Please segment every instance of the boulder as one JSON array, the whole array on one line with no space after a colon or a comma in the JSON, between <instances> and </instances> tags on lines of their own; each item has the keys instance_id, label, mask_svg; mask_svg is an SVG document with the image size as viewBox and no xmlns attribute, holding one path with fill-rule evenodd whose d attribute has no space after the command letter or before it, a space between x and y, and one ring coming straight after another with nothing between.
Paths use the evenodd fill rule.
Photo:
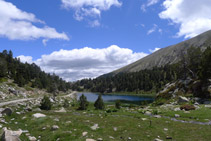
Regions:
<instances>
[{"instance_id":1,"label":"boulder","mask_svg":"<svg viewBox=\"0 0 211 141\"><path fill-rule=\"evenodd\" d=\"M175 118L179 118L181 116L179 114L175 114Z\"/></svg>"},{"instance_id":2,"label":"boulder","mask_svg":"<svg viewBox=\"0 0 211 141\"><path fill-rule=\"evenodd\" d=\"M185 97L181 96L180 96L179 95L178 103L185 103L190 101Z\"/></svg>"},{"instance_id":3,"label":"boulder","mask_svg":"<svg viewBox=\"0 0 211 141\"><path fill-rule=\"evenodd\" d=\"M99 124L95 124L90 128L93 130L97 130L99 128L98 125Z\"/></svg>"},{"instance_id":4,"label":"boulder","mask_svg":"<svg viewBox=\"0 0 211 141\"><path fill-rule=\"evenodd\" d=\"M11 93L15 95L18 95L18 92L13 88L9 87L8 89L9 93Z\"/></svg>"},{"instance_id":5,"label":"boulder","mask_svg":"<svg viewBox=\"0 0 211 141\"><path fill-rule=\"evenodd\" d=\"M86 141L95 141L97 140L91 139L86 139Z\"/></svg>"},{"instance_id":6,"label":"boulder","mask_svg":"<svg viewBox=\"0 0 211 141\"><path fill-rule=\"evenodd\" d=\"M51 129L52 130L58 130L59 128L59 126L57 125L53 125Z\"/></svg>"},{"instance_id":7,"label":"boulder","mask_svg":"<svg viewBox=\"0 0 211 141\"><path fill-rule=\"evenodd\" d=\"M211 108L211 105L205 105L205 108Z\"/></svg>"},{"instance_id":8,"label":"boulder","mask_svg":"<svg viewBox=\"0 0 211 141\"><path fill-rule=\"evenodd\" d=\"M86 136L88 133L89 132L84 132L83 131L82 136Z\"/></svg>"},{"instance_id":9,"label":"boulder","mask_svg":"<svg viewBox=\"0 0 211 141\"><path fill-rule=\"evenodd\" d=\"M37 140L34 136L30 136L28 137L30 141L36 141Z\"/></svg>"},{"instance_id":10,"label":"boulder","mask_svg":"<svg viewBox=\"0 0 211 141\"><path fill-rule=\"evenodd\" d=\"M2 141L20 141L19 137L22 133L22 131L21 130L17 131L15 131L4 129L4 132L1 138Z\"/></svg>"},{"instance_id":11,"label":"boulder","mask_svg":"<svg viewBox=\"0 0 211 141\"><path fill-rule=\"evenodd\" d=\"M145 114L146 115L150 116L151 114L152 116L152 113L148 111L146 111Z\"/></svg>"},{"instance_id":12,"label":"boulder","mask_svg":"<svg viewBox=\"0 0 211 141\"><path fill-rule=\"evenodd\" d=\"M160 115L156 115L153 117L157 118L161 118L161 116Z\"/></svg>"},{"instance_id":13,"label":"boulder","mask_svg":"<svg viewBox=\"0 0 211 141\"><path fill-rule=\"evenodd\" d=\"M6 115L10 116L12 113L12 109L10 108L5 108L1 113L2 115Z\"/></svg>"},{"instance_id":14,"label":"boulder","mask_svg":"<svg viewBox=\"0 0 211 141\"><path fill-rule=\"evenodd\" d=\"M38 118L46 117L46 115L39 113L35 113L37 114L33 114L33 117Z\"/></svg>"},{"instance_id":15,"label":"boulder","mask_svg":"<svg viewBox=\"0 0 211 141\"><path fill-rule=\"evenodd\" d=\"M178 107L173 110L175 111L180 111L180 108Z\"/></svg>"},{"instance_id":16,"label":"boulder","mask_svg":"<svg viewBox=\"0 0 211 141\"><path fill-rule=\"evenodd\" d=\"M66 113L66 110L64 108L63 106L60 110L54 112L65 113Z\"/></svg>"},{"instance_id":17,"label":"boulder","mask_svg":"<svg viewBox=\"0 0 211 141\"><path fill-rule=\"evenodd\" d=\"M162 140L157 138L155 139L153 140L155 141L164 141Z\"/></svg>"}]
</instances>

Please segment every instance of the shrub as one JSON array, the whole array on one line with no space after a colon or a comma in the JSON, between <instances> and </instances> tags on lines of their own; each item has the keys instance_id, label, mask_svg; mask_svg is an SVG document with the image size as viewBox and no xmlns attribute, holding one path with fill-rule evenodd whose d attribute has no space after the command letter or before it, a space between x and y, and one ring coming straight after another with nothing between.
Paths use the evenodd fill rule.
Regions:
<instances>
[{"instance_id":1,"label":"shrub","mask_svg":"<svg viewBox=\"0 0 211 141\"><path fill-rule=\"evenodd\" d=\"M82 94L79 99L79 105L80 105L78 109L81 110L86 110L87 109L89 102L88 104L87 98L83 95L85 94Z\"/></svg>"},{"instance_id":2,"label":"shrub","mask_svg":"<svg viewBox=\"0 0 211 141\"><path fill-rule=\"evenodd\" d=\"M103 110L105 108L103 100L101 95L99 95L97 100L95 101L94 105L97 110Z\"/></svg>"},{"instance_id":3,"label":"shrub","mask_svg":"<svg viewBox=\"0 0 211 141\"><path fill-rule=\"evenodd\" d=\"M115 107L118 109L120 109L121 108L121 104L120 100L117 100L115 103Z\"/></svg>"},{"instance_id":4,"label":"shrub","mask_svg":"<svg viewBox=\"0 0 211 141\"><path fill-rule=\"evenodd\" d=\"M42 98L40 109L45 110L51 110L52 104L49 98L50 97L44 96L43 100Z\"/></svg>"},{"instance_id":5,"label":"shrub","mask_svg":"<svg viewBox=\"0 0 211 141\"><path fill-rule=\"evenodd\" d=\"M63 105L64 108L68 108L69 106L69 102L66 98Z\"/></svg>"},{"instance_id":6,"label":"shrub","mask_svg":"<svg viewBox=\"0 0 211 141\"><path fill-rule=\"evenodd\" d=\"M191 110L195 110L195 107L192 105L182 105L180 108L182 111L183 109L187 111Z\"/></svg>"}]
</instances>

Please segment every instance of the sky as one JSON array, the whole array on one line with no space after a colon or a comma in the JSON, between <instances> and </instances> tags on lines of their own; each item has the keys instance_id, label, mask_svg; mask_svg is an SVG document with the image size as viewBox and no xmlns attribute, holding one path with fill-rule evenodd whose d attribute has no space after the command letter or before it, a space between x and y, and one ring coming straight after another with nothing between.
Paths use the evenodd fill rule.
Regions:
<instances>
[{"instance_id":1,"label":"sky","mask_svg":"<svg viewBox=\"0 0 211 141\"><path fill-rule=\"evenodd\" d=\"M117 0L27 0L0 0L0 51L7 50L12 50L14 57L20 58L21 62L35 63L48 73L54 73L68 81L75 81L84 78L94 78L122 67L140 59L160 49L180 42L186 40L211 29L211 0Z\"/></svg>"}]
</instances>

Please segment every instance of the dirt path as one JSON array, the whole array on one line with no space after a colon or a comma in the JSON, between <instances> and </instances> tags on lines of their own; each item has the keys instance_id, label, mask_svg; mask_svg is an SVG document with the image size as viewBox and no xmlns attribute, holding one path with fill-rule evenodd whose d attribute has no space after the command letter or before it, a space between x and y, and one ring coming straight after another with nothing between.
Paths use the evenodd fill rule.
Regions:
<instances>
[{"instance_id":1,"label":"dirt path","mask_svg":"<svg viewBox=\"0 0 211 141\"><path fill-rule=\"evenodd\" d=\"M28 101L36 99L37 98L27 98L23 99L13 100L12 101L2 102L0 103L0 107L7 105L14 104L21 102Z\"/></svg>"},{"instance_id":2,"label":"dirt path","mask_svg":"<svg viewBox=\"0 0 211 141\"><path fill-rule=\"evenodd\" d=\"M27 98L15 100L5 102L1 102L0 104L0 108L1 107L6 105L15 104L22 102L33 100L40 98L40 97L36 98ZM78 92L74 91L73 92L67 95L63 96L60 96L65 98L66 97L75 98L75 96L77 93Z\"/></svg>"}]
</instances>

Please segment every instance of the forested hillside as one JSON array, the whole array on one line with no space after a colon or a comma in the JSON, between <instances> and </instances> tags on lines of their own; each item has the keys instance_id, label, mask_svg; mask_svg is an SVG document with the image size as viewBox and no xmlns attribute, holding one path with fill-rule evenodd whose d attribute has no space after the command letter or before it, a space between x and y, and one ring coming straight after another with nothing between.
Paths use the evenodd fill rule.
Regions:
<instances>
[{"instance_id":1,"label":"forested hillside","mask_svg":"<svg viewBox=\"0 0 211 141\"><path fill-rule=\"evenodd\" d=\"M179 80L186 80L188 79L200 81L201 88L197 91L203 91L202 88L208 83L211 78L211 49L209 46L204 52L199 48L191 47L187 52L183 54L182 60L178 63L169 65L166 65L162 67L155 67L152 69L147 70L147 69L138 72L124 73L114 74L112 73L104 75L92 80L90 79L86 79L79 81L72 85L72 89L79 90L89 90L95 92L107 93L116 92L133 92L137 93L148 92L157 92L161 90L167 83L173 82ZM192 90L192 87L186 91Z\"/></svg>"},{"instance_id":2,"label":"forested hillside","mask_svg":"<svg viewBox=\"0 0 211 141\"><path fill-rule=\"evenodd\" d=\"M3 78L11 79L21 87L25 85L29 85L29 86L38 88L43 89L47 89L48 92L53 93L57 91L67 91L70 87L70 83L68 83L57 76L53 74L53 75L48 74L41 70L40 67L33 63L31 64L25 63L25 64L20 62L20 60L16 58L13 58L13 54L12 51L9 51L5 50L1 53L0 54L0 76L1 80Z\"/></svg>"}]
</instances>

